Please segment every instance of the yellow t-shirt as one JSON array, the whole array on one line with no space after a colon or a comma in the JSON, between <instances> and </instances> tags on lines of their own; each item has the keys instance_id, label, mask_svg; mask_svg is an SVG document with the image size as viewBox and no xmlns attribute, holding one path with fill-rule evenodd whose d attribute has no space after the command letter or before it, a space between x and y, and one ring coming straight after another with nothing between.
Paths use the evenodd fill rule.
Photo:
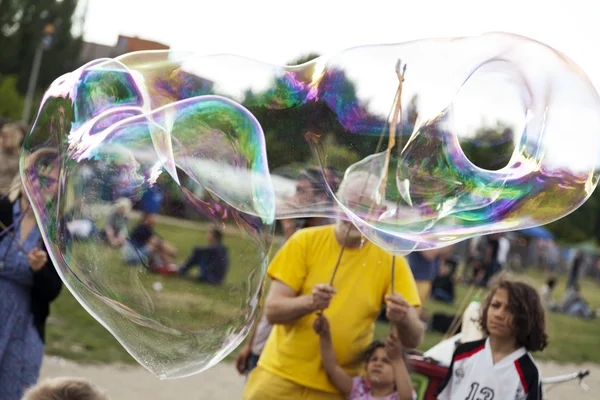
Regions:
<instances>
[{"instance_id":1,"label":"yellow t-shirt","mask_svg":"<svg viewBox=\"0 0 600 400\"><path fill-rule=\"evenodd\" d=\"M390 292L392 256L377 246L367 241L362 249L345 249L333 283L337 291L329 307L324 313L330 322L332 338L338 362L352 377L362 373L362 353L373 340L374 324L384 302L384 296ZM312 313L289 324L274 326L259 360L259 366L303 386L329 392L337 392L336 388L331 384L322 366L318 337L312 327L316 314ZM299 296L310 294L316 284L329 282L341 248L335 237L333 225L300 230L288 240L275 257L268 268L268 275L292 288ZM395 290L404 296L411 305L420 306L420 301L414 278L404 257L396 257Z\"/></svg>"}]
</instances>

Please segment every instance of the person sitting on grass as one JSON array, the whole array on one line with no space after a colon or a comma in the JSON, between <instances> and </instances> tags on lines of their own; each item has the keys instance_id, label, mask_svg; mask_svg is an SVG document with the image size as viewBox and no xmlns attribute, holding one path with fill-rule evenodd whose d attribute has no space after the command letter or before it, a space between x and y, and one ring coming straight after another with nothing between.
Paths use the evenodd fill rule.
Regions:
<instances>
[{"instance_id":1,"label":"person sitting on grass","mask_svg":"<svg viewBox=\"0 0 600 400\"><path fill-rule=\"evenodd\" d=\"M229 265L229 261L227 249L222 245L223 233L219 229L214 228L208 232L208 241L209 245L205 247L195 247L191 255L178 271L180 275L185 276L193 266L198 265L200 268L200 273L197 278L199 281L219 285L224 282Z\"/></svg>"},{"instance_id":2,"label":"person sitting on grass","mask_svg":"<svg viewBox=\"0 0 600 400\"><path fill-rule=\"evenodd\" d=\"M570 316L586 318L590 319L595 317L594 313L591 309L589 305L582 296L580 292L580 285L576 282L568 289L561 301L553 310Z\"/></svg>"},{"instance_id":3,"label":"person sitting on grass","mask_svg":"<svg viewBox=\"0 0 600 400\"><path fill-rule=\"evenodd\" d=\"M376 399L389 400L411 400L416 399L416 393L413 388L405 361L401 343L396 334L392 333L386 338L386 342L376 341L372 342L365 352L365 375L353 377L338 364L331 336L329 322L323 314L317 316L312 327L319 336L322 365L333 385L349 400L372 400Z\"/></svg>"},{"instance_id":4,"label":"person sitting on grass","mask_svg":"<svg viewBox=\"0 0 600 400\"><path fill-rule=\"evenodd\" d=\"M153 272L161 273L176 270L176 268L172 263L176 255L176 250L173 245L156 235L153 228L156 222L156 215L151 213L143 214L140 224L135 227L122 249L124 261L128 264L134 265L140 263Z\"/></svg>"},{"instance_id":5,"label":"person sitting on grass","mask_svg":"<svg viewBox=\"0 0 600 400\"><path fill-rule=\"evenodd\" d=\"M129 212L131 211L132 205L130 199L124 197L118 199L112 207L106 218L106 221L102 233L103 238L105 239L107 243L114 247L120 247L125 244L127 233L127 227L129 219Z\"/></svg>"}]
</instances>

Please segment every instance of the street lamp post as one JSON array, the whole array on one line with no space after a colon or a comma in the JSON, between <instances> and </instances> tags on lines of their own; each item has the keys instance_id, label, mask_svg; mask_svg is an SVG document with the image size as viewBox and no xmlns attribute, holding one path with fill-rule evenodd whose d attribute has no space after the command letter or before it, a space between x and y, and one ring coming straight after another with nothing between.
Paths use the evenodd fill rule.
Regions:
<instances>
[{"instance_id":1,"label":"street lamp post","mask_svg":"<svg viewBox=\"0 0 600 400\"><path fill-rule=\"evenodd\" d=\"M43 54L44 50L48 49L52 42L52 38L54 31L54 24L47 24L44 29L44 32L41 40L36 50L33 62L31 74L30 74L24 108L22 114L22 120L25 124L29 124L30 114L38 78Z\"/></svg>"}]
</instances>

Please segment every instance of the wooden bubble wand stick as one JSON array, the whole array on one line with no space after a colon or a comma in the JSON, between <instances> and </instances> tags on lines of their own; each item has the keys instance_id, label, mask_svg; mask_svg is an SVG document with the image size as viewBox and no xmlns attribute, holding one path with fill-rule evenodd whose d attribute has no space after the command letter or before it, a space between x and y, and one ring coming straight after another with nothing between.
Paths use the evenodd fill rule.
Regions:
<instances>
[{"instance_id":1,"label":"wooden bubble wand stick","mask_svg":"<svg viewBox=\"0 0 600 400\"><path fill-rule=\"evenodd\" d=\"M387 181L387 172L391 156L391 152L396 142L396 137L397 123L402 121L402 106L401 102L403 83L405 78L406 64L402 65L401 60L397 60L396 71L399 81L398 88L394 100L392 119L389 133L386 160L384 168L384 181ZM349 225L342 246L329 283L332 287L349 237L351 229ZM396 256L392 256L391 294L395 294L395 262ZM376 151L378 152L383 140L384 135L382 131ZM399 137L398 153L401 154L401 137ZM380 190L380 195L383 196L385 191L385 184ZM363 193L366 189L368 181L366 181L362 191ZM318 310L317 314L322 316L322 310ZM370 208L373 208L374 199ZM401 135L401 129L398 134ZM395 211L398 215L398 210Z\"/></svg>"}]
</instances>

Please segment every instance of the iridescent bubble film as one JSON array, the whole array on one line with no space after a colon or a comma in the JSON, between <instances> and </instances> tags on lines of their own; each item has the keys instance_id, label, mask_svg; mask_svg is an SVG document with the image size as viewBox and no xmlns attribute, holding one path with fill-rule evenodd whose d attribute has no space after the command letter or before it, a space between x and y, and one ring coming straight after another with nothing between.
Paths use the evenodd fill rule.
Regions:
<instances>
[{"instance_id":1,"label":"iridescent bubble film","mask_svg":"<svg viewBox=\"0 0 600 400\"><path fill-rule=\"evenodd\" d=\"M35 203L36 214L52 258L66 284L82 305L112 333L136 360L158 376L166 378L182 377L210 367L231 352L244 338L255 317L271 242L275 201L267 165L263 133L256 119L242 106L220 96L191 97L152 108L148 90L140 76L117 61L106 60L90 64L57 80L46 94L34 127L25 144L22 174L27 193ZM49 188L48 167L48 155L53 156L52 169L58 184ZM220 232L226 253L217 251L215 228ZM186 260L194 264L183 274Z\"/></svg>"},{"instance_id":2,"label":"iridescent bubble film","mask_svg":"<svg viewBox=\"0 0 600 400\"><path fill-rule=\"evenodd\" d=\"M368 238L393 253L444 246L475 235L547 224L575 210L591 195L597 183L600 145L600 101L586 74L563 54L539 42L511 34L493 33L470 38L421 40L395 45L362 46L319 58L299 66L279 67L240 57L225 55L209 56L175 53L136 53L119 57L120 62L143 76L151 90L152 109L206 91L226 97L243 105L257 118L264 132L277 201L276 218L323 216L351 219ZM346 206L334 197L336 182L331 181L330 170L336 171L338 180L352 171L364 170L380 181L378 191L387 211L383 215ZM317 196L309 202L294 202L295 178L309 167L321 168L322 183L329 187L328 196ZM405 71L399 91L399 67Z\"/></svg>"},{"instance_id":3,"label":"iridescent bubble film","mask_svg":"<svg viewBox=\"0 0 600 400\"><path fill-rule=\"evenodd\" d=\"M583 204L597 186L600 145L600 99L586 75L568 57L541 43L517 35L494 33L470 38L420 40L401 44L364 46L321 57L298 66L277 66L231 55L210 56L164 51L130 53L112 60L98 60L58 79L49 89L25 148L25 157L46 146L60 155L60 180L56 200L36 208L48 243L65 279L83 304L100 319L139 361L155 373L179 377L213 364L237 344L251 322L275 219L338 218L352 221L368 239L394 254L446 246L475 235L540 226L563 217ZM232 260L227 284L240 291L230 297L221 285L208 297L171 276L160 292L150 288L144 269L125 267L96 240L81 243L67 239L65 222L69 212L102 224L113 204L124 197L135 205L156 188L166 193L156 230L177 245L193 234L166 226L179 223L202 230L212 223L237 232L239 263ZM339 186L361 191L367 201L355 205L336 193ZM30 197L38 190L28 179L36 173L22 172ZM209 313L188 318L189 304L203 304L194 311ZM192 244L185 244L180 252L190 252Z\"/></svg>"}]
</instances>

